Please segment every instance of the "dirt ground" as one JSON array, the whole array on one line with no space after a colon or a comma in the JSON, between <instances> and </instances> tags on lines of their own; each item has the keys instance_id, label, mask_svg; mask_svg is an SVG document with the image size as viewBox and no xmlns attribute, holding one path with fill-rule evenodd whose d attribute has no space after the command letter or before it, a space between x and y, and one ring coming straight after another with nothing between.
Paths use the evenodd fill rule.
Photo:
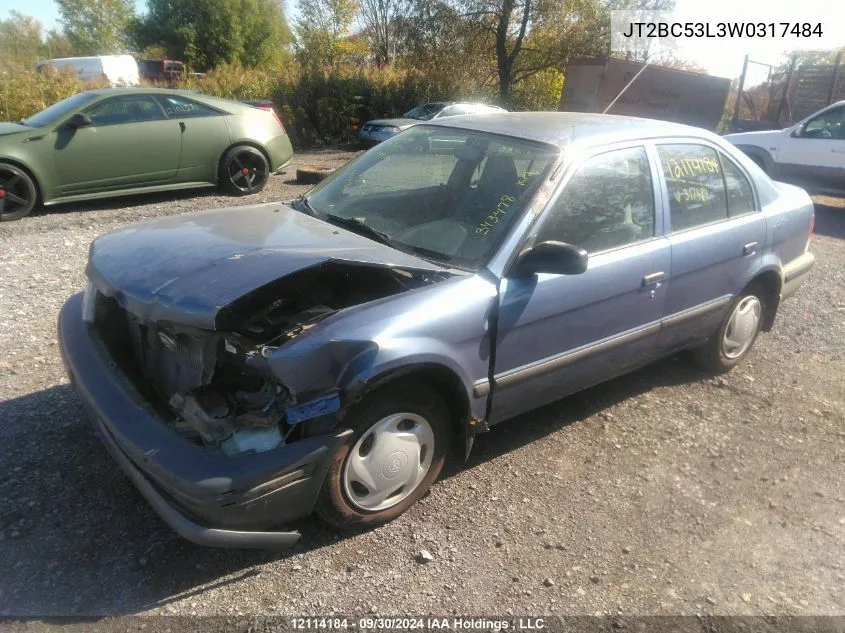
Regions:
<instances>
[{"instance_id":1,"label":"dirt ground","mask_svg":"<svg viewBox=\"0 0 845 633\"><path fill-rule=\"evenodd\" d=\"M179 538L157 517L99 444L65 376L55 342L55 320L62 302L82 285L87 246L97 235L138 220L202 209L289 198L305 189L290 182L291 169L255 197L234 201L213 191L180 195L135 197L53 209L0 227L0 500L0 616L27 616L135 614L221 615L436 614L586 614L627 615L728 614L845 615L845 213L843 199L818 199L813 278L782 308L773 332L763 335L747 362L723 378L708 377L681 355L558 402L498 427L479 438L468 465L452 464L430 494L404 516L385 527L351 537L334 533L314 518L299 523L304 539L295 549L281 553L205 549ZM339 165L352 155L344 152L299 153L296 164ZM423 548L434 558L425 565L416 559Z\"/></svg>"}]
</instances>

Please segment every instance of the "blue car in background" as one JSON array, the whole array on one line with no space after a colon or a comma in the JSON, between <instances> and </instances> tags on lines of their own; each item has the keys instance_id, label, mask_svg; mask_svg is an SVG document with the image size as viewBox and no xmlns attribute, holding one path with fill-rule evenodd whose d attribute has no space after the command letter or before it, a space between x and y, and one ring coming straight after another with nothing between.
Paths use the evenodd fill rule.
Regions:
<instances>
[{"instance_id":1,"label":"blue car in background","mask_svg":"<svg viewBox=\"0 0 845 633\"><path fill-rule=\"evenodd\" d=\"M422 122L437 120L453 116L476 114L486 114L507 112L502 108L481 103L445 102L433 102L418 106L404 114L401 118L379 119L368 121L361 127L357 137L365 144L370 145L379 143L409 128Z\"/></svg>"},{"instance_id":2,"label":"blue car in background","mask_svg":"<svg viewBox=\"0 0 845 633\"><path fill-rule=\"evenodd\" d=\"M384 523L404 513L435 482L450 450L466 457L476 435L505 420L686 348L711 372L725 372L745 359L760 331L772 329L779 306L806 278L815 261L809 250L814 221L813 202L802 189L774 182L744 154L712 133L682 125L622 117L569 113L506 113L454 118L415 126L361 155L290 205L278 203L177 216L125 228L98 238L90 249L87 289L67 300L59 319L59 339L69 375L108 450L164 520L186 538L209 546L282 547L295 543L300 533L278 528L315 510L333 526L359 528Z\"/></svg>"}]
</instances>

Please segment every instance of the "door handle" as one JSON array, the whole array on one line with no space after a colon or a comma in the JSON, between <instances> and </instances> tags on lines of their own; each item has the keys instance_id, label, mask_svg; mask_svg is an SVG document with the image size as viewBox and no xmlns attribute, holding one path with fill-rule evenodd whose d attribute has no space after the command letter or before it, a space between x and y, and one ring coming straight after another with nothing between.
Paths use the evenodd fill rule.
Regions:
<instances>
[{"instance_id":1,"label":"door handle","mask_svg":"<svg viewBox=\"0 0 845 633\"><path fill-rule=\"evenodd\" d=\"M184 132L186 128L186 127L185 123L180 121L179 124L181 132Z\"/></svg>"},{"instance_id":2,"label":"door handle","mask_svg":"<svg viewBox=\"0 0 845 633\"><path fill-rule=\"evenodd\" d=\"M664 280L665 278L665 273L661 271L645 275L642 280L643 286L649 286Z\"/></svg>"},{"instance_id":3,"label":"door handle","mask_svg":"<svg viewBox=\"0 0 845 633\"><path fill-rule=\"evenodd\" d=\"M751 242L743 246L743 255L748 255L753 254L756 250L758 246L758 242L754 241L756 242Z\"/></svg>"},{"instance_id":4,"label":"door handle","mask_svg":"<svg viewBox=\"0 0 845 633\"><path fill-rule=\"evenodd\" d=\"M832 148L831 151L833 153L845 153L845 150L835 149L837 148Z\"/></svg>"}]
</instances>

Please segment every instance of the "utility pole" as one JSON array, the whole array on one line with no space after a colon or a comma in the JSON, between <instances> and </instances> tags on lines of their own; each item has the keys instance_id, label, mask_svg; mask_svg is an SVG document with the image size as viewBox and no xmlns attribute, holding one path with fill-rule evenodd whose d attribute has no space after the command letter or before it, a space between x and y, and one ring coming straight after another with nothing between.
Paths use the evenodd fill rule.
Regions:
<instances>
[{"instance_id":1,"label":"utility pole","mask_svg":"<svg viewBox=\"0 0 845 633\"><path fill-rule=\"evenodd\" d=\"M749 56L747 53L744 58L743 69L739 81L734 111L731 128L731 132L735 131L739 115L740 102L742 93L744 86L749 60Z\"/></svg>"}]
</instances>

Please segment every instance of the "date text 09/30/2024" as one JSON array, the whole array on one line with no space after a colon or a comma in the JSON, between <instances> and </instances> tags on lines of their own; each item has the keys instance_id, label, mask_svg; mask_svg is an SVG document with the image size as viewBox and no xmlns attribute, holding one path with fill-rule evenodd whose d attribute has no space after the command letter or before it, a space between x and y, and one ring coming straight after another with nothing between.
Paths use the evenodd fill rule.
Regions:
<instances>
[{"instance_id":1,"label":"date text 09/30/2024","mask_svg":"<svg viewBox=\"0 0 845 633\"><path fill-rule=\"evenodd\" d=\"M353 618L331 617L300 617L290 619L291 628L295 630L325 630L400 631L418 630L422 631L437 630L472 631L536 631L546 629L545 619L528 617L518 618L502 618L439 617L369 617Z\"/></svg>"}]
</instances>

